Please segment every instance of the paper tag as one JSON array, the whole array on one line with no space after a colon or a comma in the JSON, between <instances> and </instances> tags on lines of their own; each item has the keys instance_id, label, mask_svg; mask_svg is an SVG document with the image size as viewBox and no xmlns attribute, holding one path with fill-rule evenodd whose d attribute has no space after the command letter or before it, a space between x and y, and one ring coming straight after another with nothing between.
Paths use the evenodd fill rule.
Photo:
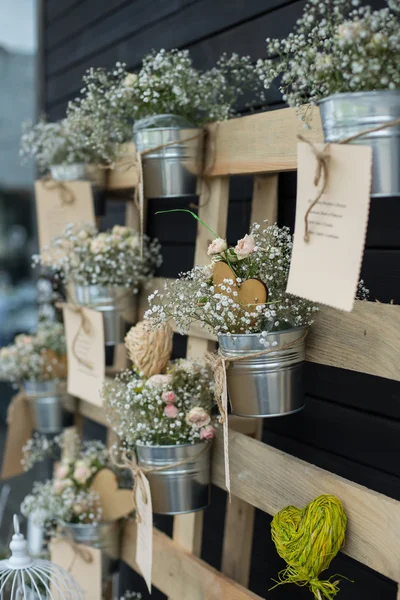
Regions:
<instances>
[{"instance_id":1,"label":"paper tag","mask_svg":"<svg viewBox=\"0 0 400 600\"><path fill-rule=\"evenodd\" d=\"M110 469L104 468L96 474L90 488L99 494L101 504L103 519L106 521L115 521L127 516L133 511L135 507L132 490L128 489L119 489L117 477L115 473Z\"/></svg>"},{"instance_id":2,"label":"paper tag","mask_svg":"<svg viewBox=\"0 0 400 600\"><path fill-rule=\"evenodd\" d=\"M40 249L50 244L53 238L60 235L69 223L87 223L95 226L95 217L94 212L92 186L90 182L83 181L69 182L62 182L69 192L68 201L62 199L59 188L56 187L52 181L48 182L40 180L35 182L35 190L36 208L38 227L39 243ZM50 188L49 183L52 184Z\"/></svg>"},{"instance_id":3,"label":"paper tag","mask_svg":"<svg viewBox=\"0 0 400 600\"><path fill-rule=\"evenodd\" d=\"M71 544L61 538L57 538L52 540L50 544L51 562L52 562L62 567L73 576L76 581L83 591L85 600L99 600L102 596L102 552L100 549L79 545L78 547L83 549L84 553L91 556L91 562L86 562L82 556L76 552ZM65 597L75 597L72 590L65 590ZM51 587L55 598L62 597L62 594L58 594L53 588L53 583Z\"/></svg>"},{"instance_id":4,"label":"paper tag","mask_svg":"<svg viewBox=\"0 0 400 600\"><path fill-rule=\"evenodd\" d=\"M315 302L324 304L347 311L352 311L360 273L369 214L372 158L372 150L370 146L329 144L328 148L329 156L327 189L308 216L309 234L309 242L304 241L305 227L305 212L316 197L319 189L314 184L317 160L310 146L305 143L298 143L298 171L296 215L294 240L287 292ZM315 146L321 151L324 147L323 143Z\"/></svg>"},{"instance_id":5,"label":"paper tag","mask_svg":"<svg viewBox=\"0 0 400 600\"><path fill-rule=\"evenodd\" d=\"M32 436L33 428L33 423L29 403L24 393L20 392L13 397L9 406L7 419L8 427L1 476L2 479L13 477L25 473L20 461L23 459L22 448Z\"/></svg>"},{"instance_id":6,"label":"paper tag","mask_svg":"<svg viewBox=\"0 0 400 600\"><path fill-rule=\"evenodd\" d=\"M63 308L68 360L68 377L67 388L69 393L98 406L102 406L102 399L100 393L105 378L105 358L103 317L101 313L91 309L70 304L65 304Z\"/></svg>"},{"instance_id":7,"label":"paper tag","mask_svg":"<svg viewBox=\"0 0 400 600\"><path fill-rule=\"evenodd\" d=\"M149 482L145 475L141 473L136 476L141 478L143 486L139 483L136 488L136 496L135 500L137 511L140 516L137 520L137 529L136 552L135 560L141 572L150 593L151 593L152 563L153 520L151 494Z\"/></svg>"}]
</instances>

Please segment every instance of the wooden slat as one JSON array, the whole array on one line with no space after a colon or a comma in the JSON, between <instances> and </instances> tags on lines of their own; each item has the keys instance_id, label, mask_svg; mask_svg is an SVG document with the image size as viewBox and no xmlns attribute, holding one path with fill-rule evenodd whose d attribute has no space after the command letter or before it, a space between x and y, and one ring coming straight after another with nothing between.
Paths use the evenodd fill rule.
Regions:
<instances>
[{"instance_id":1,"label":"wooden slat","mask_svg":"<svg viewBox=\"0 0 400 600\"><path fill-rule=\"evenodd\" d=\"M198 216L220 237L225 238L226 234L229 196L229 177L219 177L212 179L208 178L202 181ZM198 223L194 264L197 265L205 265L210 262L210 258L207 254L207 249L213 238L212 234L200 223Z\"/></svg>"},{"instance_id":2,"label":"wooden slat","mask_svg":"<svg viewBox=\"0 0 400 600\"><path fill-rule=\"evenodd\" d=\"M127 144L120 162L115 167L115 168L108 171L107 186L107 190L114 191L135 188L138 182L138 169L135 161L136 151L133 143Z\"/></svg>"},{"instance_id":3,"label":"wooden slat","mask_svg":"<svg viewBox=\"0 0 400 600\"><path fill-rule=\"evenodd\" d=\"M188 600L262 600L260 596L252 593L223 575L203 561L181 547L167 536L154 528L153 533L153 572L152 580L155 586L162 592L171 597ZM134 561L136 541L136 524L132 521L126 524L122 542L122 560L138 572L138 568Z\"/></svg>"},{"instance_id":4,"label":"wooden slat","mask_svg":"<svg viewBox=\"0 0 400 600\"><path fill-rule=\"evenodd\" d=\"M278 216L278 175L261 175L254 178L252 205L250 220L250 224L257 223L261 224L264 220L268 220L271 223L276 223Z\"/></svg>"},{"instance_id":5,"label":"wooden slat","mask_svg":"<svg viewBox=\"0 0 400 600\"><path fill-rule=\"evenodd\" d=\"M318 108L313 109L310 131L305 130L296 110L287 108L258 114L209 125L207 128L209 132L208 140L207 159L205 167L205 173L212 176L221 175L259 173L272 173L297 169L297 134L301 132L314 142L323 141L322 130Z\"/></svg>"},{"instance_id":6,"label":"wooden slat","mask_svg":"<svg viewBox=\"0 0 400 600\"><path fill-rule=\"evenodd\" d=\"M231 489L233 494L256 507L272 515L285 506L291 504L301 507L320 494L333 494L340 498L344 505L349 521L344 553L397 582L400 582L400 564L398 558L400 554L400 502L368 489L238 433L231 431L229 435ZM214 444L212 482L223 489L225 481L222 436L218 433Z\"/></svg>"},{"instance_id":7,"label":"wooden slat","mask_svg":"<svg viewBox=\"0 0 400 600\"><path fill-rule=\"evenodd\" d=\"M400 381L400 346L399 342L400 334L400 306L396 305L357 301L351 313L343 312L324 306L315 323L311 328L307 344L307 360L313 362L360 372L368 374Z\"/></svg>"}]
</instances>

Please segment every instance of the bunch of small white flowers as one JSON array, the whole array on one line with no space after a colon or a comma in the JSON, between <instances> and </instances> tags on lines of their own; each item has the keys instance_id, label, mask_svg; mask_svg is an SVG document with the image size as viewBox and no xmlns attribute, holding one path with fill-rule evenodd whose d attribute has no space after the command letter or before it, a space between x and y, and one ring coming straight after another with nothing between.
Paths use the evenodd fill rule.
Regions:
<instances>
[{"instance_id":1,"label":"bunch of small white flowers","mask_svg":"<svg viewBox=\"0 0 400 600\"><path fill-rule=\"evenodd\" d=\"M43 117L35 124L26 121L22 125L22 133L20 145L20 157L25 160L30 157L34 158L39 169L44 171L53 165L80 163L92 163L101 162L102 157L95 149L88 147L84 130L79 124L70 119L66 118L56 122L47 122Z\"/></svg>"},{"instance_id":2,"label":"bunch of small white flowers","mask_svg":"<svg viewBox=\"0 0 400 600\"><path fill-rule=\"evenodd\" d=\"M153 51L143 59L142 67L136 78L132 75L129 83L131 94L132 119L138 119L163 114L173 114L185 118L192 124L199 125L215 120L226 120L235 114L235 103L247 92L252 92L254 96L254 104L265 104L265 96L261 78L262 67L256 68L252 65L250 57L233 54L229 57L224 53L214 67L207 71L200 71L194 67L188 50L161 50L157 52Z\"/></svg>"},{"instance_id":3,"label":"bunch of small white flowers","mask_svg":"<svg viewBox=\"0 0 400 600\"><path fill-rule=\"evenodd\" d=\"M140 593L135 592L131 591L126 591L119 599L120 600L142 600L142 594ZM114 599L117 600L119 600L118 599Z\"/></svg>"},{"instance_id":4,"label":"bunch of small white flowers","mask_svg":"<svg viewBox=\"0 0 400 600\"><path fill-rule=\"evenodd\" d=\"M48 535L54 534L59 523L65 521L67 514L67 509L64 503L62 496L55 492L52 481L47 481L43 482L34 482L32 492L25 497L21 505L21 513L27 518L31 518L36 525L43 527Z\"/></svg>"},{"instance_id":5,"label":"bunch of small white flowers","mask_svg":"<svg viewBox=\"0 0 400 600\"><path fill-rule=\"evenodd\" d=\"M165 445L193 443L211 439L214 435L215 430L212 424L210 415L213 399L213 385L207 369L196 363L186 360L179 360L171 364L165 374L154 375L147 379L144 375L135 370L123 372L112 381L105 381L102 392L108 420L127 448L131 449L137 442L149 445Z\"/></svg>"},{"instance_id":6,"label":"bunch of small white flowers","mask_svg":"<svg viewBox=\"0 0 400 600\"><path fill-rule=\"evenodd\" d=\"M150 308L144 316L156 325L171 319L175 320L180 332L187 332L192 322L199 321L201 326L209 328L214 334L245 333L259 333L263 331L278 331L285 328L309 325L313 323L318 308L309 301L287 294L286 289L292 249L292 235L287 227L280 228L265 221L265 229L258 224L254 224L249 235L238 241L235 247L228 247L226 241L217 237L209 246L208 253L212 261L207 267L196 267L187 273L181 274L179 279L165 285L163 292L156 292L149 297ZM250 278L257 279L264 284L268 291L268 303L242 308L238 301L238 289L242 283ZM232 268L232 278L226 278L219 286L214 286L212 277L214 264L219 261L227 263Z\"/></svg>"},{"instance_id":7,"label":"bunch of small white flowers","mask_svg":"<svg viewBox=\"0 0 400 600\"><path fill-rule=\"evenodd\" d=\"M370 6L359 7L360 0L309 0L304 9L303 16L298 20L293 33L283 40L267 38L267 50L270 60L257 62L260 69L268 71L268 75L265 79L265 86L269 87L272 81L282 73L280 88L289 105L298 107L307 103L315 104L321 99L335 93L380 90L392 90L400 88L400 71L398 58L400 51L400 13L398 0L388 0L389 7L374 11Z\"/></svg>"},{"instance_id":8,"label":"bunch of small white flowers","mask_svg":"<svg viewBox=\"0 0 400 600\"><path fill-rule=\"evenodd\" d=\"M12 383L21 383L25 381L43 381L65 378L65 361L66 347L64 329L62 324L56 322L42 321L39 325L36 333L31 335L20 334L15 337L13 344L0 349L0 380L8 381Z\"/></svg>"},{"instance_id":9,"label":"bunch of small white flowers","mask_svg":"<svg viewBox=\"0 0 400 600\"><path fill-rule=\"evenodd\" d=\"M94 227L87 225L80 225L68 224L61 236L54 238L49 248L44 248L42 255L37 255L33 257L34 264L40 264L59 272L59 276L66 282L72 281L76 284L87 285L119 286L133 288L133 293L138 293L139 284L153 277L155 269L162 264L161 247L157 239L151 239L143 235L143 256L141 254L139 233L132 228L116 225L109 231L100 234Z\"/></svg>"},{"instance_id":10,"label":"bunch of small white flowers","mask_svg":"<svg viewBox=\"0 0 400 600\"><path fill-rule=\"evenodd\" d=\"M131 85L136 76L128 72L123 63L117 62L115 66L111 71L101 68L90 68L83 77L83 86L78 97L69 103L67 109L67 119L80 129L85 137L85 143L88 151L101 155L104 162L112 164L121 153L121 143L129 141L132 135L132 94Z\"/></svg>"}]
</instances>

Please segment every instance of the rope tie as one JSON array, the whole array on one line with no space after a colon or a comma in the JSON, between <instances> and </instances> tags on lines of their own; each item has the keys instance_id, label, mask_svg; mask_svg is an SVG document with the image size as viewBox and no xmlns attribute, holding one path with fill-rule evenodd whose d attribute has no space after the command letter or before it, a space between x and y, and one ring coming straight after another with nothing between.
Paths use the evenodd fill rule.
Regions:
<instances>
[{"instance_id":1,"label":"rope tie","mask_svg":"<svg viewBox=\"0 0 400 600\"><path fill-rule=\"evenodd\" d=\"M308 220L311 211L319 201L327 189L329 172L329 148L331 143L327 143L321 150L311 141L306 138L301 134L296 135L300 141L307 143L310 147L317 161L316 173L314 179L314 186L317 188L322 178L322 184L314 199L309 206L304 216L304 241L309 243L309 224ZM387 123L365 130L335 142L337 144L346 144L375 132L394 127L400 124L400 117Z\"/></svg>"},{"instance_id":2,"label":"rope tie","mask_svg":"<svg viewBox=\"0 0 400 600\"><path fill-rule=\"evenodd\" d=\"M159 472L187 464L196 460L209 451L210 443L205 442L201 451L194 456L191 456L176 462L158 467L143 467L139 465L138 460L135 453L129 454L127 452L123 452L121 458L122 462L118 462L111 452L111 458L115 466L122 469L128 469L131 471L133 479L133 490L132 490L137 522L142 523L142 518L138 509L136 495L139 490L142 494L143 502L147 505L148 499L144 482L147 474L154 472Z\"/></svg>"},{"instance_id":3,"label":"rope tie","mask_svg":"<svg viewBox=\"0 0 400 600\"><path fill-rule=\"evenodd\" d=\"M63 205L69 205L73 203L75 199L75 197L71 189L62 181L52 179L49 174L41 178L42 183L46 190L51 191L57 190L59 193L61 201Z\"/></svg>"}]
</instances>

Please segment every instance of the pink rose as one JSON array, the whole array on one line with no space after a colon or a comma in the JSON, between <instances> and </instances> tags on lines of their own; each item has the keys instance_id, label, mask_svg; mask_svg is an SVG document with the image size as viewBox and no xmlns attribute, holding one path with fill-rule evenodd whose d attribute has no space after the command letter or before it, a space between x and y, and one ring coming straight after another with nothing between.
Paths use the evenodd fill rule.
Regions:
<instances>
[{"instance_id":1,"label":"pink rose","mask_svg":"<svg viewBox=\"0 0 400 600\"><path fill-rule=\"evenodd\" d=\"M162 400L168 404L176 402L176 394L172 391L166 391L162 393Z\"/></svg>"},{"instance_id":2,"label":"pink rose","mask_svg":"<svg viewBox=\"0 0 400 600\"><path fill-rule=\"evenodd\" d=\"M55 471L55 478L58 479L64 479L68 476L69 472L69 466L65 464L62 463L58 465Z\"/></svg>"},{"instance_id":3,"label":"pink rose","mask_svg":"<svg viewBox=\"0 0 400 600\"><path fill-rule=\"evenodd\" d=\"M185 418L186 419L186 423L198 429L207 426L210 422L211 419L209 414L201 407L193 407L187 414Z\"/></svg>"},{"instance_id":4,"label":"pink rose","mask_svg":"<svg viewBox=\"0 0 400 600\"><path fill-rule=\"evenodd\" d=\"M240 240L239 239L235 248L236 253L239 259L243 259L247 257L254 252L255 244L254 236L246 234L244 238Z\"/></svg>"},{"instance_id":5,"label":"pink rose","mask_svg":"<svg viewBox=\"0 0 400 600\"><path fill-rule=\"evenodd\" d=\"M179 412L177 407L173 404L167 404L164 409L164 413L166 417L171 418L176 418Z\"/></svg>"},{"instance_id":6,"label":"pink rose","mask_svg":"<svg viewBox=\"0 0 400 600\"><path fill-rule=\"evenodd\" d=\"M92 474L92 470L82 461L77 461L73 475L73 477L78 484L85 484Z\"/></svg>"},{"instance_id":7,"label":"pink rose","mask_svg":"<svg viewBox=\"0 0 400 600\"><path fill-rule=\"evenodd\" d=\"M208 247L207 253L208 255L212 255L219 254L227 249L227 243L224 239L220 238L215 238L212 242Z\"/></svg>"},{"instance_id":8,"label":"pink rose","mask_svg":"<svg viewBox=\"0 0 400 600\"><path fill-rule=\"evenodd\" d=\"M56 494L60 495L67 488L73 486L73 482L69 479L65 479L61 480L62 479L56 479L53 483L53 487Z\"/></svg>"},{"instance_id":9,"label":"pink rose","mask_svg":"<svg viewBox=\"0 0 400 600\"><path fill-rule=\"evenodd\" d=\"M200 439L209 440L213 438L216 430L213 426L209 424L201 429L200 432Z\"/></svg>"}]
</instances>

